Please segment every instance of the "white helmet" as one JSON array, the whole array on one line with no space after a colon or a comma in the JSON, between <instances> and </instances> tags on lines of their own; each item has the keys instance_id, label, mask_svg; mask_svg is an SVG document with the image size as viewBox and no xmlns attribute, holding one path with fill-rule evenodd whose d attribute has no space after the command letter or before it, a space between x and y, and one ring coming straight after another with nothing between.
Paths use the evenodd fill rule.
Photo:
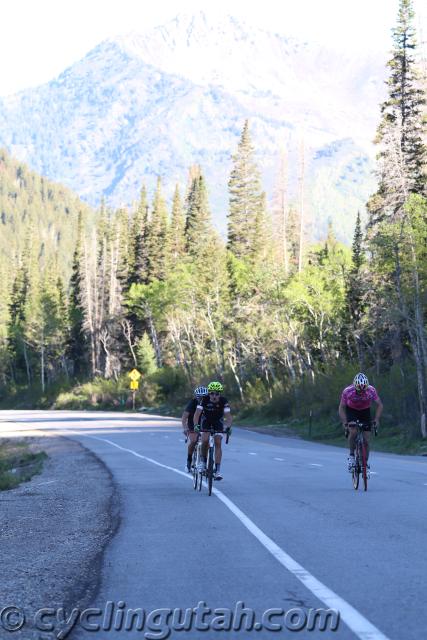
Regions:
<instances>
[{"instance_id":1,"label":"white helmet","mask_svg":"<svg viewBox=\"0 0 427 640\"><path fill-rule=\"evenodd\" d=\"M203 386L197 386L194 391L194 395L197 397L207 396L208 395L208 391L207 387Z\"/></svg>"},{"instance_id":2,"label":"white helmet","mask_svg":"<svg viewBox=\"0 0 427 640\"><path fill-rule=\"evenodd\" d=\"M353 381L353 384L356 389L356 390L361 391L366 389L369 385L369 381L366 375L362 373L358 373L355 377Z\"/></svg>"}]
</instances>

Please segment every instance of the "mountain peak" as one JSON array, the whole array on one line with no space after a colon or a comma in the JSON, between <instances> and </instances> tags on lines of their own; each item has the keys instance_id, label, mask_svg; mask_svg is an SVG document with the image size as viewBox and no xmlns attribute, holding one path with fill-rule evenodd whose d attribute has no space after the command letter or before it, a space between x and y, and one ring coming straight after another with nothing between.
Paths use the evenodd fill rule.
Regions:
<instances>
[{"instance_id":1,"label":"mountain peak","mask_svg":"<svg viewBox=\"0 0 427 640\"><path fill-rule=\"evenodd\" d=\"M248 86L256 87L263 91L271 91L279 95L283 94L283 88L278 87L279 67L290 66L284 59L295 55L303 56L308 53L309 47L292 38L272 33L249 24L245 21L230 15L220 16L200 11L193 14L186 13L178 14L173 20L142 33L134 32L118 36L110 40L116 44L126 53L168 73L182 76L199 85L217 85L231 91L246 90ZM279 83L288 82L289 78L285 77ZM318 51L315 45L312 51Z\"/></svg>"},{"instance_id":2,"label":"mountain peak","mask_svg":"<svg viewBox=\"0 0 427 640\"><path fill-rule=\"evenodd\" d=\"M198 162L204 167L219 225L223 226L226 207L226 187L232 153L236 146L243 121L250 117L251 130L266 188L270 193L279 146L286 145L290 158L290 186L296 184L297 156L302 129L306 145L307 183L314 194L316 216L322 219L334 209L339 216L362 207L370 188L368 161L383 89L384 68L381 59L364 59L359 55L340 55L314 43L306 43L250 25L239 18L215 16L201 11L194 14L180 14L168 23L141 33L131 33L104 41L66 71L55 81L0 102L0 141L21 158L25 157L39 172L70 185L88 201L96 203L103 194L112 205L130 202L137 196L142 182L160 174L171 184L185 179L188 166Z\"/></svg>"}]
</instances>

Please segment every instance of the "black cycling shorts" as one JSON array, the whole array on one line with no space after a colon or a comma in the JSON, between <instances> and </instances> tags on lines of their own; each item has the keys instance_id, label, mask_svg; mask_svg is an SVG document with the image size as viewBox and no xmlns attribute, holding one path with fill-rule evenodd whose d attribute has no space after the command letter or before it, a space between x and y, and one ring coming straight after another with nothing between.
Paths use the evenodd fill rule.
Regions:
<instances>
[{"instance_id":1,"label":"black cycling shorts","mask_svg":"<svg viewBox=\"0 0 427 640\"><path fill-rule=\"evenodd\" d=\"M201 426L201 431L204 432L208 432L213 428L216 434L217 433L224 433L224 426L221 422L213 424L212 425L207 423L208 422L203 422Z\"/></svg>"},{"instance_id":2,"label":"black cycling shorts","mask_svg":"<svg viewBox=\"0 0 427 640\"><path fill-rule=\"evenodd\" d=\"M371 431L372 423L371 413L370 408L359 410L354 409L346 405L346 412L347 422L350 422L358 420L363 426L365 431Z\"/></svg>"}]
</instances>

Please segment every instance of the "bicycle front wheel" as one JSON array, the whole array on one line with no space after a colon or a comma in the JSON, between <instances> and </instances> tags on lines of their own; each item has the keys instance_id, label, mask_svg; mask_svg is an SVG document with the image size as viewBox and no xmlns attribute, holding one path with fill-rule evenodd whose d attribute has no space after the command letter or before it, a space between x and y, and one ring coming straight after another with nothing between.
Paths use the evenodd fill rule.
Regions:
<instances>
[{"instance_id":1,"label":"bicycle front wheel","mask_svg":"<svg viewBox=\"0 0 427 640\"><path fill-rule=\"evenodd\" d=\"M368 486L367 465L366 447L365 443L363 443L361 449L362 447L362 472L364 488L364 491L367 491Z\"/></svg>"},{"instance_id":2,"label":"bicycle front wheel","mask_svg":"<svg viewBox=\"0 0 427 640\"><path fill-rule=\"evenodd\" d=\"M353 486L356 491L359 487L360 471L359 456L357 456L355 462L354 466L352 470L352 476Z\"/></svg>"},{"instance_id":3,"label":"bicycle front wheel","mask_svg":"<svg viewBox=\"0 0 427 640\"><path fill-rule=\"evenodd\" d=\"M197 489L198 479L198 474L197 467L198 463L197 456L197 452L198 451L194 450L192 460L192 467L193 483L193 487L195 491Z\"/></svg>"}]
</instances>

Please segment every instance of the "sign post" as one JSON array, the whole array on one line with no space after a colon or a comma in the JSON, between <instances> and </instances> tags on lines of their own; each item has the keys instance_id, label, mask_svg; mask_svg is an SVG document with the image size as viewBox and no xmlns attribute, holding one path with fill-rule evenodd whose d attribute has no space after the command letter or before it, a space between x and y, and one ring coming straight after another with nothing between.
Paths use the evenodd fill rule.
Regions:
<instances>
[{"instance_id":1,"label":"sign post","mask_svg":"<svg viewBox=\"0 0 427 640\"><path fill-rule=\"evenodd\" d=\"M136 391L138 390L139 386L139 379L141 378L141 374L137 369L133 369L128 375L130 379L130 388L132 392L132 409L135 410L135 399Z\"/></svg>"}]
</instances>

